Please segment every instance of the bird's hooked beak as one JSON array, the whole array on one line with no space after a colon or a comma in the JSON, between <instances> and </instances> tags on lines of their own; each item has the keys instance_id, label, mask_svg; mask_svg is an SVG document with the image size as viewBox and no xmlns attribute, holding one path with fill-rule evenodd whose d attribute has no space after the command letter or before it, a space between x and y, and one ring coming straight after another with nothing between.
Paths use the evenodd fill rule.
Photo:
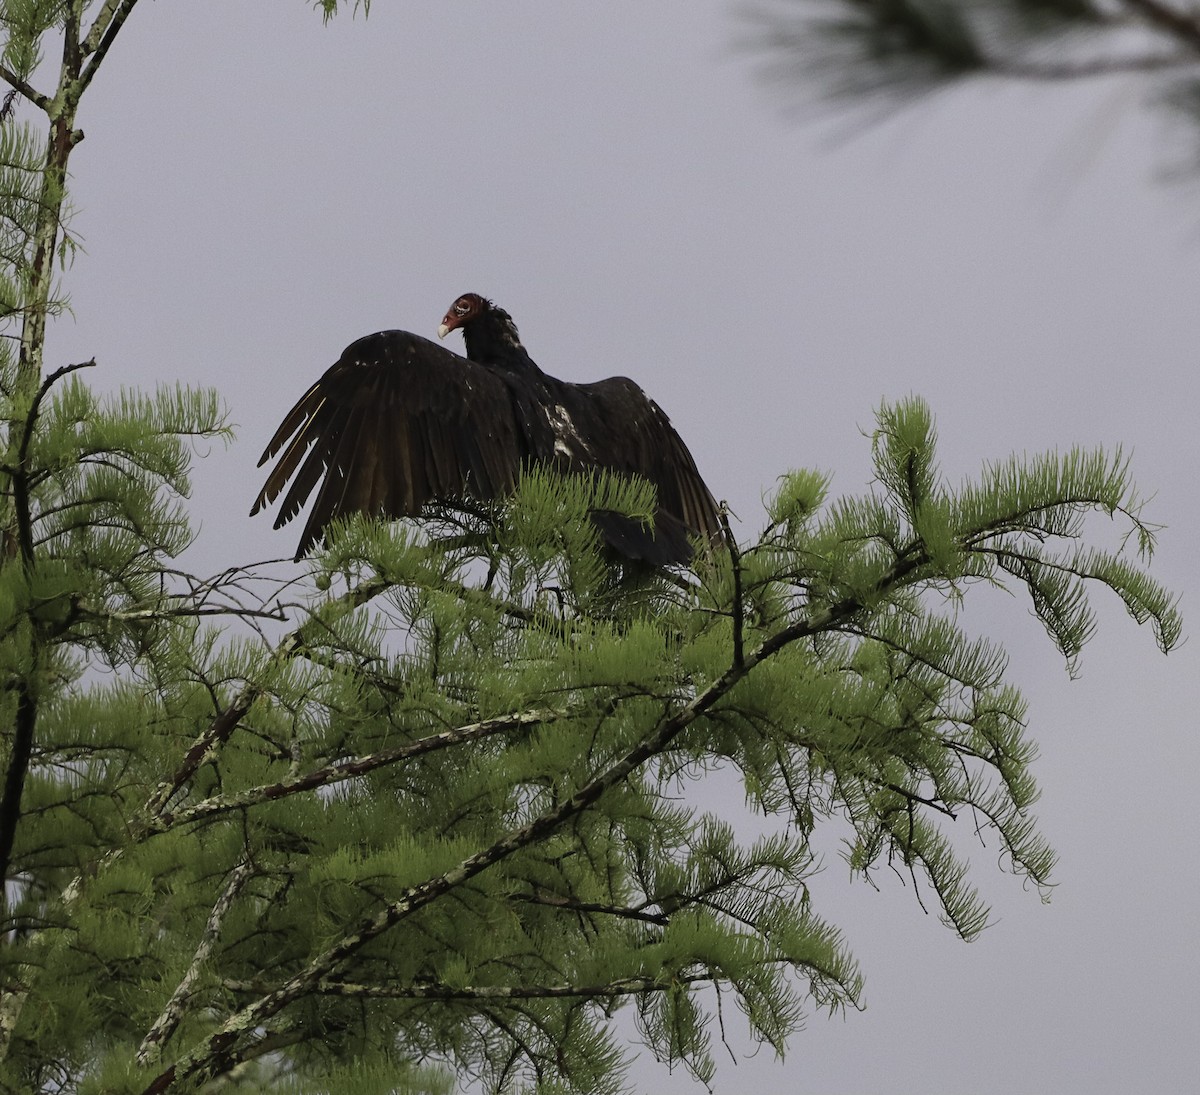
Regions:
<instances>
[{"instance_id":1,"label":"bird's hooked beak","mask_svg":"<svg viewBox=\"0 0 1200 1095\"><path fill-rule=\"evenodd\" d=\"M438 330L438 335L442 340L451 331L461 328L470 320L478 315L491 304L476 294L469 293L463 295L456 299L444 316Z\"/></svg>"}]
</instances>

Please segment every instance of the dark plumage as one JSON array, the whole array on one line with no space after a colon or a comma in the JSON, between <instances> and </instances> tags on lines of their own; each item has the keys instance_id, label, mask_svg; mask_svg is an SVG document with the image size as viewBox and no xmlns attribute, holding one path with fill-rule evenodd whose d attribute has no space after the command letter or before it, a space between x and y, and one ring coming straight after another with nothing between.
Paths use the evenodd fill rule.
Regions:
<instances>
[{"instance_id":1,"label":"dark plumage","mask_svg":"<svg viewBox=\"0 0 1200 1095\"><path fill-rule=\"evenodd\" d=\"M427 503L498 499L513 491L523 465L550 464L565 472L606 469L647 479L657 490L658 508L652 529L614 512L593 511L592 518L607 544L622 558L657 565L691 561L690 535L716 541L722 533L717 508L686 447L660 408L633 381L620 376L585 385L560 381L542 372L528 355L508 314L477 294L465 294L450 307L437 333L462 330L467 358L406 331L384 331L356 340L292 408L267 446L259 466L283 450L250 512L256 513L287 489L274 525L277 529L295 517L319 482L320 487L295 555L298 560L323 534L330 520L357 512L395 517L417 516Z\"/></svg>"}]
</instances>

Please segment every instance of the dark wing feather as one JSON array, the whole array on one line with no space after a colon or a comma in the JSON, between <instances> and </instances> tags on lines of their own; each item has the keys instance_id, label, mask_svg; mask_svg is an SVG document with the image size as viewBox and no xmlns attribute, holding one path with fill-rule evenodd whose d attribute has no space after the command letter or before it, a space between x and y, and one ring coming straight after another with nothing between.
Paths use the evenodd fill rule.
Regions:
<instances>
[{"instance_id":1,"label":"dark wing feather","mask_svg":"<svg viewBox=\"0 0 1200 1095\"><path fill-rule=\"evenodd\" d=\"M722 535L717 504L699 472L689 450L660 407L633 381L624 377L615 377L593 383L563 386L574 391L568 398L573 402L586 403L590 409L586 418L582 413L574 417L589 422L590 447L599 453L599 462L612 469L646 479L655 486L661 513L656 523L673 539L681 535L669 519L682 524L689 533L714 541Z\"/></svg>"},{"instance_id":2,"label":"dark wing feather","mask_svg":"<svg viewBox=\"0 0 1200 1095\"><path fill-rule=\"evenodd\" d=\"M419 336L401 331L385 331L357 340L291 409L267 446L258 465L283 452L253 504L252 515L286 491L275 524L276 529L294 517L321 483L295 557L300 558L323 534L330 521L357 512L391 517L416 516L428 501L450 501L467 496L488 501L512 492L528 449L515 417L508 386L492 371Z\"/></svg>"}]
</instances>

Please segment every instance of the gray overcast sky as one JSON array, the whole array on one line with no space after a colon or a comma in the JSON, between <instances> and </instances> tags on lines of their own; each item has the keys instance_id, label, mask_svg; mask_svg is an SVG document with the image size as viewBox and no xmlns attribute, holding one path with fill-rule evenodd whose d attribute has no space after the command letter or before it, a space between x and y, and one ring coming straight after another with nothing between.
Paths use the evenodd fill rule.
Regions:
<instances>
[{"instance_id":1,"label":"gray overcast sky","mask_svg":"<svg viewBox=\"0 0 1200 1095\"><path fill-rule=\"evenodd\" d=\"M389 326L430 334L459 292L482 291L512 312L536 361L567 380L630 374L672 415L717 496L730 500L748 537L761 525L761 495L788 466L832 469L839 492L867 487L872 412L882 398L920 392L938 413L945 470L953 481L1010 452L1124 443L1164 531L1154 571L1194 606L1199 533L1196 442L1200 189L1156 185L1154 171L1188 146L1141 107L1137 83L973 90L941 98L839 144L785 120L781 98L755 83L731 5L711 0L594 3L377 0L370 18L323 24L303 0L139 4L87 100L79 121L87 136L72 160L82 254L67 277L75 314L52 329L50 365L96 356L98 387L179 379L220 388L240 428L238 442L199 463L194 497L203 528L191 562L201 571L292 552L299 531L244 517L260 480L254 461L286 408L354 337ZM1195 643L1165 659L1113 602L1073 683L1021 601L987 595L968 604L968 622L1007 641L1040 745L1041 820L1062 859L1050 905L997 871L998 849L974 847L975 879L995 906L996 924L969 947L924 913L900 878L850 884L833 836L814 893L820 913L842 926L867 975L866 1012L813 1017L781 1063L768 1050L738 1064L718 1055L717 1093L1192 1093L1200 1073L1200 858L1196 817L1200 684ZM633 1075L644 1091L690 1091L683 1077L640 1063Z\"/></svg>"}]
</instances>

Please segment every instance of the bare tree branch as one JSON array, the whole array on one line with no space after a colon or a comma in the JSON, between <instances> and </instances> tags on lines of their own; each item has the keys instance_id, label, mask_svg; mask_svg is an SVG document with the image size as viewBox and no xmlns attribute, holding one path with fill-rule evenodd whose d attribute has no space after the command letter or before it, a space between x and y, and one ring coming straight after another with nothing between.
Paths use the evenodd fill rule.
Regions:
<instances>
[{"instance_id":1,"label":"bare tree branch","mask_svg":"<svg viewBox=\"0 0 1200 1095\"><path fill-rule=\"evenodd\" d=\"M104 4L80 46L81 55L89 58L79 77L79 93L89 85L126 20L136 5L137 0L105 0Z\"/></svg>"},{"instance_id":2,"label":"bare tree branch","mask_svg":"<svg viewBox=\"0 0 1200 1095\"><path fill-rule=\"evenodd\" d=\"M31 103L44 111L49 111L52 100L47 96L39 92L18 75L0 63L0 79L9 84L11 88L20 94Z\"/></svg>"}]
</instances>

